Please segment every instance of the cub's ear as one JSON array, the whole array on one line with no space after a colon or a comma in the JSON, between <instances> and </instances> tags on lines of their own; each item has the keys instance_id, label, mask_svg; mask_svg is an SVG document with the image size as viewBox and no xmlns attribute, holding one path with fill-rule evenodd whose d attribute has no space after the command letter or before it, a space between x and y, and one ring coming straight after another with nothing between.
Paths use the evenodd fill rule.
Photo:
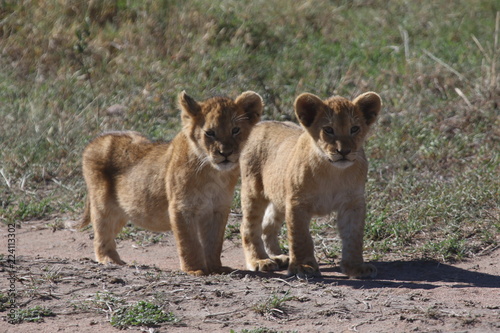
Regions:
<instances>
[{"instance_id":1,"label":"cub's ear","mask_svg":"<svg viewBox=\"0 0 500 333\"><path fill-rule=\"evenodd\" d=\"M362 94L356 98L353 102L353 104L357 105L364 116L366 121L366 125L370 125L374 123L381 109L382 101L380 97L377 93L373 92L369 92Z\"/></svg>"},{"instance_id":2,"label":"cub's ear","mask_svg":"<svg viewBox=\"0 0 500 333\"><path fill-rule=\"evenodd\" d=\"M301 124L306 127L310 127L313 123L319 110L325 105L321 99L315 95L308 93L303 93L297 97L294 103L295 112L297 117Z\"/></svg>"},{"instance_id":3,"label":"cub's ear","mask_svg":"<svg viewBox=\"0 0 500 333\"><path fill-rule=\"evenodd\" d=\"M191 97L184 91L183 91L179 94L178 99L178 104L182 111L182 117L183 119L187 116L191 118L195 117L200 113L201 109L200 105Z\"/></svg>"},{"instance_id":4,"label":"cub's ear","mask_svg":"<svg viewBox=\"0 0 500 333\"><path fill-rule=\"evenodd\" d=\"M262 113L264 104L262 97L258 94L252 91L244 92L236 98L235 103L244 109L247 116L250 122L250 123L254 124L258 122Z\"/></svg>"}]
</instances>

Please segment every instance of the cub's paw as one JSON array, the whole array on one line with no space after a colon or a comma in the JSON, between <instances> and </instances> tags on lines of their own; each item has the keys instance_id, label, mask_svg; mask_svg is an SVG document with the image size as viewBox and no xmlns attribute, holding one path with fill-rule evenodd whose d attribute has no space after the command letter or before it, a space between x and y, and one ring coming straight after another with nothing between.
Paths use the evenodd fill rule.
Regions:
<instances>
[{"instance_id":1,"label":"cub's paw","mask_svg":"<svg viewBox=\"0 0 500 333\"><path fill-rule=\"evenodd\" d=\"M102 264L111 264L122 265L126 265L126 262L120 259L121 258L117 255L107 256L109 255L104 255L96 258L97 261Z\"/></svg>"},{"instance_id":2,"label":"cub's paw","mask_svg":"<svg viewBox=\"0 0 500 333\"><path fill-rule=\"evenodd\" d=\"M289 264L289 256L285 255L279 255L277 256L271 256L271 259L275 261L281 269L287 268Z\"/></svg>"},{"instance_id":3,"label":"cub's paw","mask_svg":"<svg viewBox=\"0 0 500 333\"><path fill-rule=\"evenodd\" d=\"M288 276L296 276L300 279L304 279L317 277L321 277L321 273L320 273L318 264L314 261L315 262L310 262L303 264L294 263L290 263L288 269Z\"/></svg>"},{"instance_id":4,"label":"cub's paw","mask_svg":"<svg viewBox=\"0 0 500 333\"><path fill-rule=\"evenodd\" d=\"M274 271L279 270L279 265L275 260L271 259L262 259L264 260L259 260L257 261L258 265L258 270L261 271Z\"/></svg>"},{"instance_id":5,"label":"cub's paw","mask_svg":"<svg viewBox=\"0 0 500 333\"><path fill-rule=\"evenodd\" d=\"M126 262L120 259L117 260L113 262L116 264L119 265L126 265Z\"/></svg>"},{"instance_id":6,"label":"cub's paw","mask_svg":"<svg viewBox=\"0 0 500 333\"><path fill-rule=\"evenodd\" d=\"M279 270L279 266L277 262L272 259L267 258L269 259L264 259L252 260L254 261L248 263L247 266L248 269L254 271L262 271L266 272Z\"/></svg>"},{"instance_id":7,"label":"cub's paw","mask_svg":"<svg viewBox=\"0 0 500 333\"><path fill-rule=\"evenodd\" d=\"M351 278L374 278L377 274L377 270L375 266L371 264L367 263L360 263L354 264L346 262L341 262L340 266L343 273L347 275Z\"/></svg>"},{"instance_id":8,"label":"cub's paw","mask_svg":"<svg viewBox=\"0 0 500 333\"><path fill-rule=\"evenodd\" d=\"M209 274L203 270L189 270L184 272L186 273L193 276L204 276Z\"/></svg>"}]
</instances>

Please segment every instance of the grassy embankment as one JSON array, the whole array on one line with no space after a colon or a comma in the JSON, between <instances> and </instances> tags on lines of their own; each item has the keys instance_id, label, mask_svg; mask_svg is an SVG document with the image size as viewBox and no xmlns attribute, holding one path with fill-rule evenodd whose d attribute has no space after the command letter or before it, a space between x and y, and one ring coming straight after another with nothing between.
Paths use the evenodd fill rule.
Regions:
<instances>
[{"instance_id":1,"label":"grassy embankment","mask_svg":"<svg viewBox=\"0 0 500 333\"><path fill-rule=\"evenodd\" d=\"M0 217L4 223L43 219L57 228L66 217L76 219L82 210L85 191L80 168L81 151L88 141L102 131L129 129L140 131L154 139L169 139L180 129L175 96L184 89L199 100L219 93L233 97L245 90L256 90L266 101L265 119L286 119L292 116L293 99L301 92L312 92L324 98L334 94L352 98L368 89L380 93L384 101L383 113L367 144L367 152L371 162L367 192L369 201L366 234L367 257L382 260L389 253L405 256L450 260L471 256L496 246L500 230L499 209L500 187L499 173L500 32L495 29L495 14L500 8L497 1L457 1L452 4L432 1L372 1L365 5L360 1L254 1L247 3L224 0L210 1L96 1L92 7L81 1L23 1L5 0L0 5ZM325 224L313 222L313 227L320 254L328 258L338 255L339 242ZM129 227L126 232L137 236L142 233Z\"/></svg>"}]
</instances>

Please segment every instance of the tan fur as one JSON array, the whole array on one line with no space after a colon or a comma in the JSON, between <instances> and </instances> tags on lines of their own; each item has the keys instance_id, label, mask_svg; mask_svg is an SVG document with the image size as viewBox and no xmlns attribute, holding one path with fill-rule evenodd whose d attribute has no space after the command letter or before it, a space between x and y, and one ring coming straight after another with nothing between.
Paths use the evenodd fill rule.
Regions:
<instances>
[{"instance_id":1,"label":"tan fur","mask_svg":"<svg viewBox=\"0 0 500 333\"><path fill-rule=\"evenodd\" d=\"M155 231L172 230L176 239L181 269L189 274L200 275L225 272L230 269L222 266L220 258L224 233L233 193L239 174L239 158L241 150L254 124L259 121L263 106L262 98L254 92L245 92L234 101L228 98L216 97L198 103L183 92L179 96L183 130L170 143L153 143L137 132L114 132L99 136L86 147L83 154L83 172L88 191L86 210L81 226L92 222L94 230L94 245L97 262L124 264L116 250L115 237L129 220L141 227Z\"/></svg>"},{"instance_id":2,"label":"tan fur","mask_svg":"<svg viewBox=\"0 0 500 333\"><path fill-rule=\"evenodd\" d=\"M375 266L363 262L363 232L365 220L365 201L364 194L368 165L363 149L363 143L370 126L375 120L381 108L381 99L376 93L370 92L361 95L352 102L342 97L333 97L324 101L311 94L302 94L295 100L295 111L302 127L292 123L262 122L255 127L250 136L240 159L242 179L242 201L243 219L241 230L244 250L248 269L267 271L288 265L288 274L302 276L320 276L319 267L314 255L314 246L309 230L310 219L314 216L326 215L334 211L338 212L337 225L343 243L341 267L344 273L353 277L376 276ZM290 252L289 257L282 254L278 241L278 234L284 219L287 224Z\"/></svg>"}]
</instances>

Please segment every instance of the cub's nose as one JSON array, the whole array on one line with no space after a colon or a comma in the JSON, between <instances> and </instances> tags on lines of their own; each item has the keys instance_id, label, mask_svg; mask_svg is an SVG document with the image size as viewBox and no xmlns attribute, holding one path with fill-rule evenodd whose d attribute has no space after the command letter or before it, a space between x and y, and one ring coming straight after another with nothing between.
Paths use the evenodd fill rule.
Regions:
<instances>
[{"instance_id":1,"label":"cub's nose","mask_svg":"<svg viewBox=\"0 0 500 333\"><path fill-rule=\"evenodd\" d=\"M219 154L224 157L226 158L230 156L233 152L232 148L231 150L219 150Z\"/></svg>"},{"instance_id":2,"label":"cub's nose","mask_svg":"<svg viewBox=\"0 0 500 333\"><path fill-rule=\"evenodd\" d=\"M338 149L336 150L338 154L342 155L344 157L349 154L351 153L351 149L347 148L348 149L342 149L338 150Z\"/></svg>"}]
</instances>

